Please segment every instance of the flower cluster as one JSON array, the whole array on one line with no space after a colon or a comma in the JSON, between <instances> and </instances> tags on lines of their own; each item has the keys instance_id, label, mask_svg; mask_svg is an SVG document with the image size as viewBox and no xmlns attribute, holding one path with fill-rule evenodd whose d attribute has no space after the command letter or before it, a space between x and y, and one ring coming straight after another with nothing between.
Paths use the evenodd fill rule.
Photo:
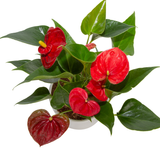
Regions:
<instances>
[{"instance_id":1,"label":"flower cluster","mask_svg":"<svg viewBox=\"0 0 160 160\"><path fill-rule=\"evenodd\" d=\"M129 63L127 57L124 52L123 52L118 48L112 48L112 49L104 51L97 56L96 60L92 63L91 68L90 70L92 79L90 81L87 85L86 87L98 100L102 101L106 101L108 98L105 93L105 85L107 81L108 81L113 84L117 84L123 81L127 75L129 71ZM69 96L69 100L71 107L75 113L76 113L87 116L91 116L95 115L99 113L100 109L99 105L94 101L91 101L95 103L92 106L90 100L89 103L87 100L88 96L84 89L76 88L71 91ZM93 106L94 108L92 112L90 108L91 107Z\"/></svg>"},{"instance_id":2,"label":"flower cluster","mask_svg":"<svg viewBox=\"0 0 160 160\"><path fill-rule=\"evenodd\" d=\"M91 65L90 71L92 79L90 81L87 85L86 87L98 100L102 101L106 101L108 98L105 93L105 83L108 81L113 84L117 84L123 81L127 75L129 71L129 63L126 54L118 48L116 47L111 49L110 49L103 52L98 55L96 59ZM43 41L39 41L40 45L41 45L38 49L41 55L41 60L43 65L45 69L47 69L51 68L59 55L61 53L62 49L66 44L65 34L63 32L60 28L56 27L57 28L50 27L47 32L45 36L44 43ZM87 100L88 96L87 92L84 89L80 88L75 88L70 92L69 97L69 103L74 113L80 114L86 116L93 116L99 113L100 109L100 107L96 101L91 100L89 101ZM91 43L86 45L87 49L90 50L96 47L95 43Z\"/></svg>"},{"instance_id":3,"label":"flower cluster","mask_svg":"<svg viewBox=\"0 0 160 160\"><path fill-rule=\"evenodd\" d=\"M52 92L45 87L39 87L29 96L16 104L28 104L38 102L49 98L51 107L59 112L58 114L52 116L44 109L37 110L32 113L28 119L28 130L35 141L41 146L57 139L62 136L65 131L69 128L70 120L75 118L72 116L75 115L81 119L90 120L94 118L103 124L109 129L111 134L114 123L114 116L117 116L121 123L126 127L133 130L144 131L160 128L160 118L144 105L137 100L132 98L125 101L120 111L114 114L112 104L109 102L116 96L128 92L135 87L153 70L159 67L148 67L129 70L129 62L127 56L134 56L134 51L135 21L135 12L123 22L119 22L114 20L106 19L106 0L102 0L83 20L81 24L81 30L84 35L88 35L87 42L86 44L77 44L70 35L59 23L54 20L55 27L41 26L35 26L19 32L9 34L0 38L9 38L23 42L38 47L38 51L40 55L39 59L29 60L10 61L16 68L16 70L20 70L29 74L21 84L35 80L39 80L53 85ZM105 51L99 51L94 41L102 37L111 39L113 46Z\"/></svg>"}]
</instances>

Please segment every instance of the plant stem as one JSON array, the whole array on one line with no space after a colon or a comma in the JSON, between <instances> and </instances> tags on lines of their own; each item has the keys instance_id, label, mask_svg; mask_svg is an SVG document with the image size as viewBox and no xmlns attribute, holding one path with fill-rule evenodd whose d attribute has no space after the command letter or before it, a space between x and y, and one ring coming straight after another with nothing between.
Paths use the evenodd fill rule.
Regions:
<instances>
[{"instance_id":1,"label":"plant stem","mask_svg":"<svg viewBox=\"0 0 160 160\"><path fill-rule=\"evenodd\" d=\"M63 48L67 53L71 54L71 52L64 46L62 46L62 50Z\"/></svg>"},{"instance_id":2,"label":"plant stem","mask_svg":"<svg viewBox=\"0 0 160 160\"><path fill-rule=\"evenodd\" d=\"M89 33L86 45L89 43L90 34Z\"/></svg>"},{"instance_id":3,"label":"plant stem","mask_svg":"<svg viewBox=\"0 0 160 160\"><path fill-rule=\"evenodd\" d=\"M62 79L58 80L65 83L66 83L70 82Z\"/></svg>"},{"instance_id":4,"label":"plant stem","mask_svg":"<svg viewBox=\"0 0 160 160\"><path fill-rule=\"evenodd\" d=\"M63 112L59 113L61 114L65 114L63 113L71 112L73 110L68 110Z\"/></svg>"},{"instance_id":5,"label":"plant stem","mask_svg":"<svg viewBox=\"0 0 160 160\"><path fill-rule=\"evenodd\" d=\"M98 53L98 50L96 46L95 48Z\"/></svg>"}]
</instances>

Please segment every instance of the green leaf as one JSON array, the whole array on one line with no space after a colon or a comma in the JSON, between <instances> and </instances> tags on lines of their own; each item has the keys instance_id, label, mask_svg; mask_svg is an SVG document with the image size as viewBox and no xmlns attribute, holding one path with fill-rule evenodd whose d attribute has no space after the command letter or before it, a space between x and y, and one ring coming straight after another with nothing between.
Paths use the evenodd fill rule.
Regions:
<instances>
[{"instance_id":1,"label":"green leaf","mask_svg":"<svg viewBox=\"0 0 160 160\"><path fill-rule=\"evenodd\" d=\"M38 68L42 66L41 60L39 59L35 59L35 60L27 62L13 70L21 70L29 74L33 72L38 69Z\"/></svg>"},{"instance_id":2,"label":"green leaf","mask_svg":"<svg viewBox=\"0 0 160 160\"><path fill-rule=\"evenodd\" d=\"M86 34L91 35L92 33L96 33L99 34L103 33L105 28L106 12L106 0L104 0L98 4L83 20L81 26L81 30L83 34L88 35Z\"/></svg>"},{"instance_id":3,"label":"green leaf","mask_svg":"<svg viewBox=\"0 0 160 160\"><path fill-rule=\"evenodd\" d=\"M42 65L41 61L40 59L36 59L32 61L31 60L27 60L13 61L7 62L10 63L11 63L17 67L18 68L13 69L16 70L21 70L29 74L33 73L35 71L41 67ZM41 81L48 83L54 83L58 81L59 79L60 78L56 78L52 79L41 79Z\"/></svg>"},{"instance_id":4,"label":"green leaf","mask_svg":"<svg viewBox=\"0 0 160 160\"><path fill-rule=\"evenodd\" d=\"M86 46L78 44L69 44L71 45L67 45L64 47L62 48L72 56L78 60L83 63L91 63L95 61L97 56L97 54L93 52L90 52L86 47Z\"/></svg>"},{"instance_id":5,"label":"green leaf","mask_svg":"<svg viewBox=\"0 0 160 160\"><path fill-rule=\"evenodd\" d=\"M77 81L75 82L74 82L70 83L72 82L67 83L62 87L70 93L71 90L77 87L78 87L82 88L84 83L84 81Z\"/></svg>"},{"instance_id":6,"label":"green leaf","mask_svg":"<svg viewBox=\"0 0 160 160\"><path fill-rule=\"evenodd\" d=\"M36 27L32 27L22 31L14 33L12 33L2 37L0 38L9 38L25 43L36 46L39 46L39 43L37 43L41 40L44 41L45 34L46 34L49 28L48 26L34 26Z\"/></svg>"},{"instance_id":7,"label":"green leaf","mask_svg":"<svg viewBox=\"0 0 160 160\"><path fill-rule=\"evenodd\" d=\"M129 73L123 82L119 83L120 84L115 85L108 83L106 85L106 95L107 93L110 98L113 98L113 96L118 95L122 93L125 93L129 91L133 88L137 86L150 72L159 67L146 67L144 68L140 68L129 71Z\"/></svg>"},{"instance_id":8,"label":"green leaf","mask_svg":"<svg viewBox=\"0 0 160 160\"><path fill-rule=\"evenodd\" d=\"M25 99L17 103L18 104L22 104L20 105L25 104L29 104L37 102L51 98L51 96L47 88L43 87L39 87L41 88L36 89L34 93Z\"/></svg>"},{"instance_id":9,"label":"green leaf","mask_svg":"<svg viewBox=\"0 0 160 160\"><path fill-rule=\"evenodd\" d=\"M148 108L140 102L135 99L129 99L124 103L122 108L117 114L118 118L123 125L128 128L134 130L143 131L147 131L155 129L160 128L160 118L156 115Z\"/></svg>"},{"instance_id":10,"label":"green leaf","mask_svg":"<svg viewBox=\"0 0 160 160\"><path fill-rule=\"evenodd\" d=\"M83 64L78 60L76 59L64 50L62 50L62 51L58 57L57 58L59 64L62 68L64 70L67 72L69 72L73 74L80 74L78 73L82 72L83 68Z\"/></svg>"},{"instance_id":11,"label":"green leaf","mask_svg":"<svg viewBox=\"0 0 160 160\"><path fill-rule=\"evenodd\" d=\"M42 66L33 72L21 83L20 84L32 81L33 80L47 80L45 79L50 80L60 78L67 78L73 76L71 73L63 71L61 67L59 66L57 61L56 61L53 66L52 66L50 70L44 70L46 69Z\"/></svg>"},{"instance_id":12,"label":"green leaf","mask_svg":"<svg viewBox=\"0 0 160 160\"><path fill-rule=\"evenodd\" d=\"M135 26L130 25L116 21L112 20L106 19L106 23L105 30L103 33L99 35L100 34L93 34L92 39L92 41L100 37L114 37L119 35L125 32L129 29L135 27Z\"/></svg>"},{"instance_id":13,"label":"green leaf","mask_svg":"<svg viewBox=\"0 0 160 160\"><path fill-rule=\"evenodd\" d=\"M71 44L75 43L75 42L70 35L59 23L52 19L54 21L55 27L57 27L61 28L65 35L66 41L67 44Z\"/></svg>"},{"instance_id":14,"label":"green leaf","mask_svg":"<svg viewBox=\"0 0 160 160\"><path fill-rule=\"evenodd\" d=\"M112 107L110 103L108 102L103 102L98 104L100 104L101 111L100 109L100 111L96 116L95 114L95 118L107 127L109 128L111 135L112 133L112 129L114 125L114 116Z\"/></svg>"},{"instance_id":15,"label":"green leaf","mask_svg":"<svg viewBox=\"0 0 160 160\"><path fill-rule=\"evenodd\" d=\"M131 28L122 34L112 38L113 47L117 47L121 49L126 55L134 55L134 43L135 31L135 27L133 28ZM128 25L135 26L135 11L128 19L123 22Z\"/></svg>"},{"instance_id":16,"label":"green leaf","mask_svg":"<svg viewBox=\"0 0 160 160\"><path fill-rule=\"evenodd\" d=\"M60 84L59 82L54 92L53 96L51 100L51 105L54 109L58 109L57 110L62 108L64 105L68 105L69 107L69 94Z\"/></svg>"},{"instance_id":17,"label":"green leaf","mask_svg":"<svg viewBox=\"0 0 160 160\"><path fill-rule=\"evenodd\" d=\"M13 65L17 67L19 67L23 65L28 62L30 62L30 60L19 60L15 61L10 61L6 63L11 63Z\"/></svg>"}]
</instances>

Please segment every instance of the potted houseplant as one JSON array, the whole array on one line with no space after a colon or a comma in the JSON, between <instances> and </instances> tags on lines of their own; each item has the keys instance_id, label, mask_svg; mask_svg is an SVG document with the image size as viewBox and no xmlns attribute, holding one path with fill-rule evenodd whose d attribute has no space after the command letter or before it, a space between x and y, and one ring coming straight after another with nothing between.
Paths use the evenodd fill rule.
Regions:
<instances>
[{"instance_id":1,"label":"potted houseplant","mask_svg":"<svg viewBox=\"0 0 160 160\"><path fill-rule=\"evenodd\" d=\"M41 146L51 142L61 137L68 128L73 119L81 123L85 122L89 123L84 128L88 127L98 121L108 128L112 135L112 129L114 125L114 116L117 116L121 123L126 127L133 130L144 131L160 128L160 118L138 100L132 98L125 101L120 111L115 114L113 112L113 107L111 103L112 98L123 93L129 92L133 88L137 86L149 73L159 66L147 67L130 70L127 56L133 56L134 54L135 21L135 12L122 23L114 20L106 19L106 0L103 0L84 18L81 24L81 29L82 33L88 36L86 44L77 44L70 35L57 21L53 20L55 27L41 26L35 26L19 32L9 34L0 38L9 38L32 45L37 46L40 55L40 59L12 61L8 62L16 66L16 70L21 70L29 74L21 84L35 80L39 80L51 84L50 89L45 87L41 87L35 90L32 95L16 104L28 104L37 102L48 99L50 100L51 107L56 111L56 114L52 116L44 109L34 111L28 118L28 130L35 141ZM111 38L113 46L109 49L103 51L99 50L94 41L95 40L102 37ZM77 129L83 128L76 124Z\"/></svg>"}]
</instances>

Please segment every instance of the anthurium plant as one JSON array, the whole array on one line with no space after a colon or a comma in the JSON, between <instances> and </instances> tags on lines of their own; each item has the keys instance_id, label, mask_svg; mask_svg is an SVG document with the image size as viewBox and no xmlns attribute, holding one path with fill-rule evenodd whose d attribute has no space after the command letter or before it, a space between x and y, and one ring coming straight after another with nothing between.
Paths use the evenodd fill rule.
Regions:
<instances>
[{"instance_id":1,"label":"anthurium plant","mask_svg":"<svg viewBox=\"0 0 160 160\"><path fill-rule=\"evenodd\" d=\"M70 35L57 21L53 20L54 26L50 27L44 25L32 27L19 32L9 34L0 38L10 38L25 43L36 46L39 53L39 58L32 60L26 60L10 61L16 68L13 70L20 70L29 74L20 84L37 80L43 81L45 83L49 83L54 84L54 88L52 94L47 87L41 87L37 89L28 97L17 103L18 104L28 104L37 102L48 99L52 108L56 110L61 110L65 105L68 109L52 116L44 109L34 111L28 118L28 130L35 141L41 146L57 139L62 136L69 126L71 117L67 116L68 111L74 114L76 114L83 119L88 119L92 122L91 117L95 117L100 122L109 129L111 135L114 124L115 116L117 116L121 123L128 129L142 131L147 131L160 128L160 118L142 103L137 100L132 98L125 101L121 109L117 113L113 113L113 107L110 101L116 96L128 92L135 87L152 71L159 66L139 68L130 70L128 56L134 56L135 19L135 13L129 16L124 22L120 22L106 18L106 0L102 0L82 21L81 26L81 30L83 34L88 36L85 44L77 44ZM110 38L112 42L113 46L103 51L99 50L94 41L102 37Z\"/></svg>"}]
</instances>

